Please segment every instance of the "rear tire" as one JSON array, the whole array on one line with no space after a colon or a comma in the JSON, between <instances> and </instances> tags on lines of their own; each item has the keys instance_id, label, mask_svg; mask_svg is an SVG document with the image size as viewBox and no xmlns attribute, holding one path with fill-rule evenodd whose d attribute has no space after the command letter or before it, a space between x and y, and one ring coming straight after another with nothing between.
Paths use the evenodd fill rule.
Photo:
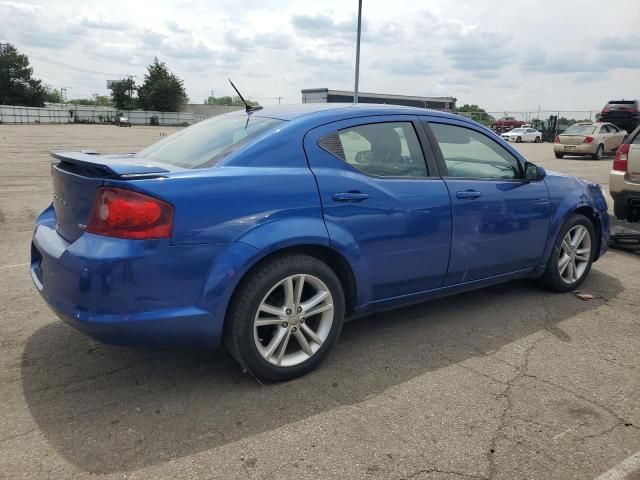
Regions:
<instances>
[{"instance_id":1,"label":"rear tire","mask_svg":"<svg viewBox=\"0 0 640 480\"><path fill-rule=\"evenodd\" d=\"M555 156L558 159L562 159L564 158L564 154L560 153L557 153L556 151Z\"/></svg>"},{"instance_id":2,"label":"rear tire","mask_svg":"<svg viewBox=\"0 0 640 480\"><path fill-rule=\"evenodd\" d=\"M224 343L230 353L250 374L263 381L274 382L290 380L312 371L323 361L335 344L342 328L345 308L344 294L340 281L331 268L316 258L298 254L292 254L273 258L253 272L238 286L227 315L224 336Z\"/></svg>"},{"instance_id":3,"label":"rear tire","mask_svg":"<svg viewBox=\"0 0 640 480\"><path fill-rule=\"evenodd\" d=\"M573 214L561 229L555 242L552 252L541 280L544 286L551 290L558 292L568 292L577 288L586 278L591 268L595 253L596 242L594 226L588 218L579 214ZM579 235L583 235L580 239Z\"/></svg>"},{"instance_id":4,"label":"rear tire","mask_svg":"<svg viewBox=\"0 0 640 480\"><path fill-rule=\"evenodd\" d=\"M595 153L591 156L594 160L598 160L602 159L604 152L604 146L603 144L599 144L597 148Z\"/></svg>"}]
</instances>

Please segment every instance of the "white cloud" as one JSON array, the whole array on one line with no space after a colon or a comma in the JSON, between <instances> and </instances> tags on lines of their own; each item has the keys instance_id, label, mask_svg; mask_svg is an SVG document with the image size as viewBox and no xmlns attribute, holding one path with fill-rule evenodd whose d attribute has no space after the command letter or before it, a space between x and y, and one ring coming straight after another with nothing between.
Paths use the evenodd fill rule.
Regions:
<instances>
[{"instance_id":1,"label":"white cloud","mask_svg":"<svg viewBox=\"0 0 640 480\"><path fill-rule=\"evenodd\" d=\"M74 93L105 93L105 75L78 71L60 66L60 62L95 72L113 72L143 77L146 67L156 55L184 80L190 97L198 103L214 89L217 95L232 94L226 79L230 75L250 97L264 98L284 97L283 102L300 102L300 90L307 87L352 88L357 2L288 0L259 1L157 0L151 8L141 2L122 0L91 4L78 0L19 1L0 0L0 42L10 41L28 51L40 54L31 58L35 73L54 86L72 87ZM554 5L553 16L544 7L529 8L524 16L521 3L487 0L461 3L448 0L432 0L427 3L398 0L391 2L365 2L361 59L361 88L366 91L422 95L453 95L463 103L476 103L490 110L510 110L562 105L585 109L598 108L610 97L635 96L640 59L635 53L640 40L636 31L640 16L635 0L614 0L615 8L602 9L597 0L583 0L579 10L562 3ZM588 27L590 11L598 11L598 29Z\"/></svg>"}]
</instances>

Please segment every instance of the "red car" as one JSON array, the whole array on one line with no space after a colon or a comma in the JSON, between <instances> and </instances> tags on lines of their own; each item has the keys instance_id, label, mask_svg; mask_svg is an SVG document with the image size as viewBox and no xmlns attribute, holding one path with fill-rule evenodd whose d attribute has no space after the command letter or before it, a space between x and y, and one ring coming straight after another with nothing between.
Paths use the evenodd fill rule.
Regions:
<instances>
[{"instance_id":1,"label":"red car","mask_svg":"<svg viewBox=\"0 0 640 480\"><path fill-rule=\"evenodd\" d=\"M503 117L490 125L490 128L497 133L502 133L522 126L526 123L524 121L518 120L514 117Z\"/></svg>"}]
</instances>

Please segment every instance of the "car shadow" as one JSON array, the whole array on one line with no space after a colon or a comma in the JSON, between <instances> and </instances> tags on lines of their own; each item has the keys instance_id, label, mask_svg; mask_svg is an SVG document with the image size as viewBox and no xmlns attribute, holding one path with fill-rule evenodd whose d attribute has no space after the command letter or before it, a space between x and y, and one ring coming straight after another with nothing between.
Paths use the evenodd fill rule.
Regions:
<instances>
[{"instance_id":1,"label":"car shadow","mask_svg":"<svg viewBox=\"0 0 640 480\"><path fill-rule=\"evenodd\" d=\"M347 323L335 351L317 371L289 383L261 385L242 371L224 351L119 348L95 343L61 322L50 323L37 331L28 339L22 358L22 381L26 401L41 433L65 459L88 472L105 473L129 471L207 450L285 425L340 406L357 403L422 374L492 352L539 331L546 330L560 341L572 341L557 323L586 311L600 307L605 300L581 301L571 294L556 294L540 289L531 281L517 281L364 318ZM623 289L618 280L594 269L582 288L606 299L615 298Z\"/></svg>"}]
</instances>

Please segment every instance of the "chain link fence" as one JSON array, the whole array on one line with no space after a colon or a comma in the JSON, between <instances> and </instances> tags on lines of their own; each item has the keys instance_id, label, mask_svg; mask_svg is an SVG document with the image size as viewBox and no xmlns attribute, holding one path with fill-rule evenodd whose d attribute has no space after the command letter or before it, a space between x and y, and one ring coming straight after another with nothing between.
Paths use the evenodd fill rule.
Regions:
<instances>
[{"instance_id":1,"label":"chain link fence","mask_svg":"<svg viewBox=\"0 0 640 480\"><path fill-rule=\"evenodd\" d=\"M66 108L43 108L0 105L0 123L11 124L66 124L70 123L91 124L112 124L118 116L124 116L130 119L132 125L146 125L179 126L192 124L209 117L211 115L198 115L188 112L129 111L120 111L111 108L99 107L94 108L70 106Z\"/></svg>"},{"instance_id":2,"label":"chain link fence","mask_svg":"<svg viewBox=\"0 0 640 480\"><path fill-rule=\"evenodd\" d=\"M513 125L522 124L529 125L539 130L552 128L555 123L555 133L561 133L574 123L582 121L589 121L594 122L598 120L599 110L574 110L570 111L554 110L540 110L538 111L508 111L476 112L458 112L458 114L474 120L487 126L504 123L507 128L513 128Z\"/></svg>"}]
</instances>

